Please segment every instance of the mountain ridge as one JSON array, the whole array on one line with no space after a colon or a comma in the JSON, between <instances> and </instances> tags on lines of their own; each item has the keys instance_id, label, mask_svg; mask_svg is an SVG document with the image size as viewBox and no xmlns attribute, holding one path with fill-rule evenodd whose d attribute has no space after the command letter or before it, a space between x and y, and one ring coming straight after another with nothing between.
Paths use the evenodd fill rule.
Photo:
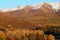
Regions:
<instances>
[{"instance_id":1,"label":"mountain ridge","mask_svg":"<svg viewBox=\"0 0 60 40\"><path fill-rule=\"evenodd\" d=\"M31 6L33 10L34 9L37 9L43 5L45 3L46 3L52 6L52 8L56 10L60 9L60 2L52 2L50 3L46 2L42 2L42 3L34 5L30 5L30 8ZM18 7L7 9L2 9L1 8L2 12L12 11L24 9L24 7L27 7L25 6L16 6ZM26 5L28 6L29 6L29 5Z\"/></svg>"}]
</instances>

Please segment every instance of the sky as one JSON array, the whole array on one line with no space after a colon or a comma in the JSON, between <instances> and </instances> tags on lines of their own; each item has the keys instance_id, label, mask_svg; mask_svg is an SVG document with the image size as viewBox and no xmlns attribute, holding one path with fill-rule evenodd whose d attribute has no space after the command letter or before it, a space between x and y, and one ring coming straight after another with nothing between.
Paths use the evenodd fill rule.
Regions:
<instances>
[{"instance_id":1,"label":"sky","mask_svg":"<svg viewBox=\"0 0 60 40\"><path fill-rule=\"evenodd\" d=\"M0 10L1 8L5 9L12 8L18 6L22 6L29 5L38 4L42 2L60 2L60 0L0 0Z\"/></svg>"}]
</instances>

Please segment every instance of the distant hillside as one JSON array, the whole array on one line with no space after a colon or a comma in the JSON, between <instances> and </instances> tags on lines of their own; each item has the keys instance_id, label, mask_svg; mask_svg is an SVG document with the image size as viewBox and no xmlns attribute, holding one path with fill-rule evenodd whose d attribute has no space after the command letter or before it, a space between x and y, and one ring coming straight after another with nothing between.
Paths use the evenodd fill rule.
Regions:
<instances>
[{"instance_id":1,"label":"distant hillside","mask_svg":"<svg viewBox=\"0 0 60 40\"><path fill-rule=\"evenodd\" d=\"M0 13L0 25L4 26L5 27L8 25L12 25L12 27L17 28L24 28L22 29L26 28L30 28L34 26L33 24L32 26L32 24L28 22L23 20L24 19L13 18L15 17L10 17L5 14L1 12Z\"/></svg>"}]
</instances>

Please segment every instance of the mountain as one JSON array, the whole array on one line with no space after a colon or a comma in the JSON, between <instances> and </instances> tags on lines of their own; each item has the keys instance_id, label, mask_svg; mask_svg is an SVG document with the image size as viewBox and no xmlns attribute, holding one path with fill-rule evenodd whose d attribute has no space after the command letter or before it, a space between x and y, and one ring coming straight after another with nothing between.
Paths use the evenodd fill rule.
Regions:
<instances>
[{"instance_id":1,"label":"mountain","mask_svg":"<svg viewBox=\"0 0 60 40\"><path fill-rule=\"evenodd\" d=\"M52 2L54 3L49 3L52 7L54 11L56 14L56 15L60 15L60 2L54 2L56 3Z\"/></svg>"},{"instance_id":2,"label":"mountain","mask_svg":"<svg viewBox=\"0 0 60 40\"><path fill-rule=\"evenodd\" d=\"M59 26L60 22L59 19L60 21L60 16L57 16L60 14L59 9L60 11L59 6L60 8L59 3L58 3L42 3L37 5L31 6L21 6L23 7L18 6L16 10L15 7L13 10L9 10L5 12L2 13L5 14L10 17L17 18L17 20L22 19L28 21L29 23L36 24L48 24L49 25L56 24L54 25L58 24ZM56 4L56 8L54 5Z\"/></svg>"},{"instance_id":3,"label":"mountain","mask_svg":"<svg viewBox=\"0 0 60 40\"><path fill-rule=\"evenodd\" d=\"M56 10L55 12L59 17L60 15L60 8L57 12Z\"/></svg>"},{"instance_id":4,"label":"mountain","mask_svg":"<svg viewBox=\"0 0 60 40\"><path fill-rule=\"evenodd\" d=\"M53 11L52 6L47 3L43 3L42 6L41 6L37 9L35 9L35 13L38 13L35 15L39 16L37 15L42 16L53 16L54 15Z\"/></svg>"},{"instance_id":5,"label":"mountain","mask_svg":"<svg viewBox=\"0 0 60 40\"><path fill-rule=\"evenodd\" d=\"M13 11L8 11L3 13L5 13L9 16L14 17L23 17L24 16L25 18L26 15L30 15L29 12L31 9L32 11L32 7L30 6L26 6L22 9L17 10Z\"/></svg>"},{"instance_id":6,"label":"mountain","mask_svg":"<svg viewBox=\"0 0 60 40\"><path fill-rule=\"evenodd\" d=\"M0 25L3 25L5 27L8 25L12 25L13 27L18 29L23 28L23 29L28 28L30 28L34 26L35 25L33 25L30 23L22 19L20 19L8 16L5 14L1 12L0 13Z\"/></svg>"},{"instance_id":7,"label":"mountain","mask_svg":"<svg viewBox=\"0 0 60 40\"><path fill-rule=\"evenodd\" d=\"M60 9L60 2L48 2L46 3L52 6L52 10L53 9L57 10ZM30 5L31 8L32 6L32 9L38 9L45 3L47 2L43 2L39 4ZM27 6L18 6L14 8L7 9L7 11L13 11L23 9L25 9L23 8ZM4 12L6 12L6 10L2 9L0 9ZM29 7L29 6L28 5L28 7Z\"/></svg>"},{"instance_id":8,"label":"mountain","mask_svg":"<svg viewBox=\"0 0 60 40\"><path fill-rule=\"evenodd\" d=\"M25 15L30 15L31 16L31 15L45 15L45 16L53 16L54 14L53 14L53 9L52 9L52 6L47 3L44 3L39 6L39 8L35 9L36 7L35 8L30 6L26 6L22 9L21 10L9 11L6 13L12 16L13 15L13 16L22 16L22 15L25 16ZM38 7L38 6L37 6ZM34 9L33 9L34 8ZM31 13L31 14L30 14ZM33 13L33 14L32 14ZM37 14L36 14L37 13Z\"/></svg>"},{"instance_id":9,"label":"mountain","mask_svg":"<svg viewBox=\"0 0 60 40\"><path fill-rule=\"evenodd\" d=\"M60 9L60 2L50 2L52 3L47 3L51 5L53 9L58 10Z\"/></svg>"}]
</instances>

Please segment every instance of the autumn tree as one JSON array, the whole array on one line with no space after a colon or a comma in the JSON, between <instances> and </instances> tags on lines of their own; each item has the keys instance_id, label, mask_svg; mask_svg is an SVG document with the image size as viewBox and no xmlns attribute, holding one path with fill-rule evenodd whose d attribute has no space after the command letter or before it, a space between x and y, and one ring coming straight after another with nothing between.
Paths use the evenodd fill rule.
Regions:
<instances>
[{"instance_id":1,"label":"autumn tree","mask_svg":"<svg viewBox=\"0 0 60 40\"><path fill-rule=\"evenodd\" d=\"M50 34L48 37L48 40L55 40L55 37L54 36Z\"/></svg>"}]
</instances>

